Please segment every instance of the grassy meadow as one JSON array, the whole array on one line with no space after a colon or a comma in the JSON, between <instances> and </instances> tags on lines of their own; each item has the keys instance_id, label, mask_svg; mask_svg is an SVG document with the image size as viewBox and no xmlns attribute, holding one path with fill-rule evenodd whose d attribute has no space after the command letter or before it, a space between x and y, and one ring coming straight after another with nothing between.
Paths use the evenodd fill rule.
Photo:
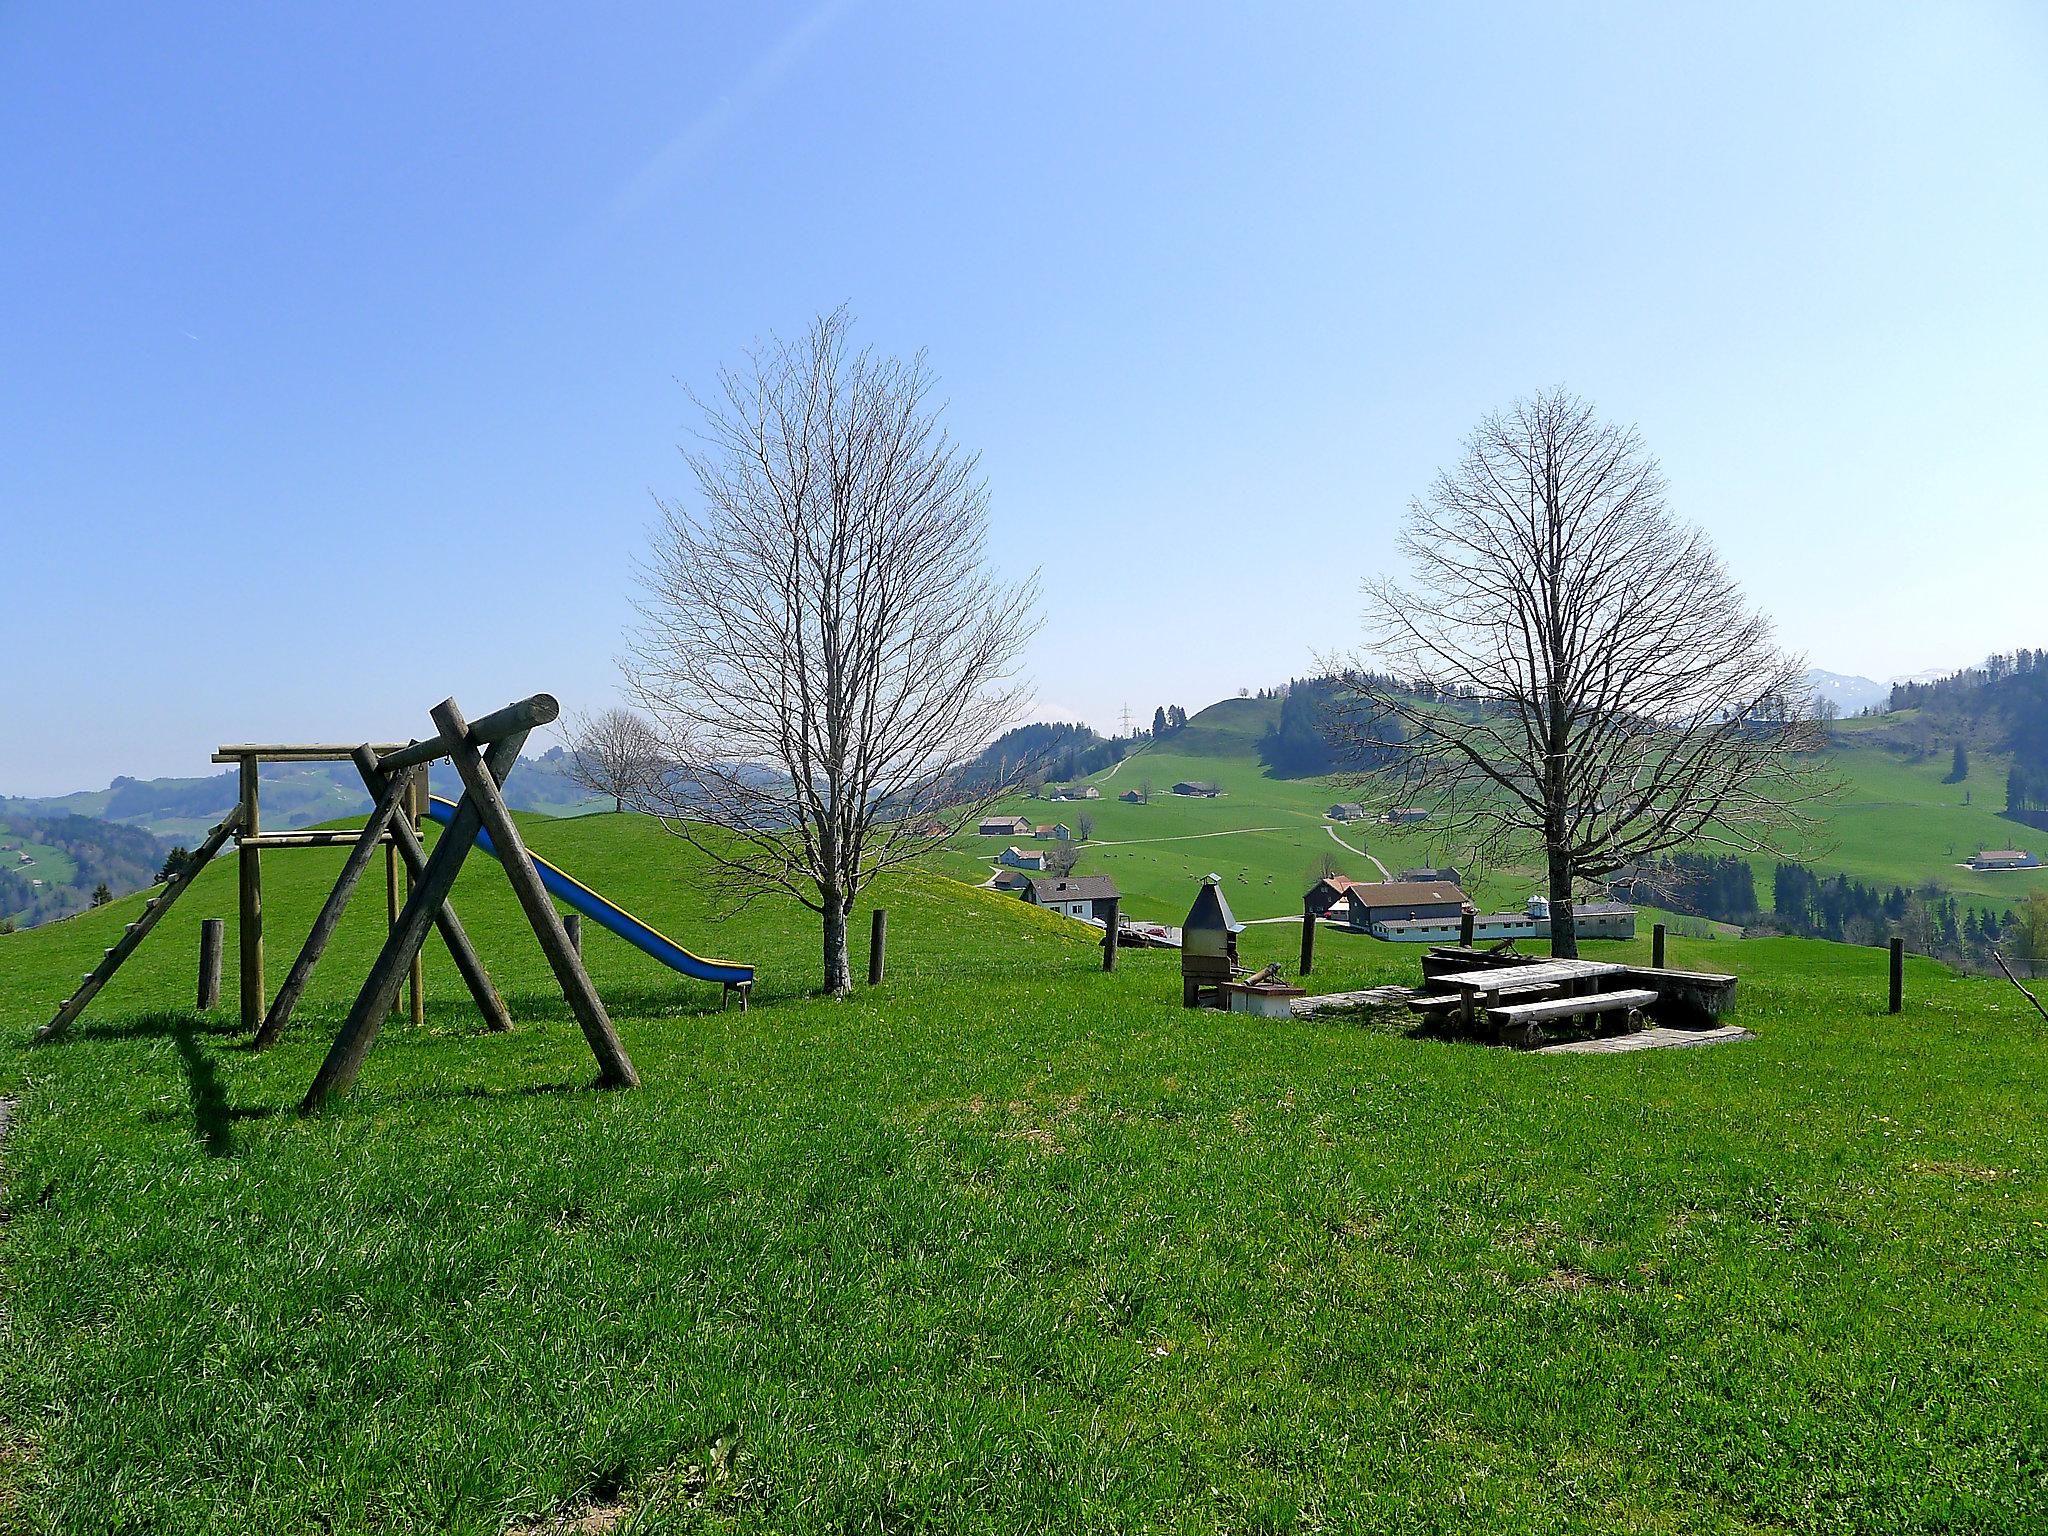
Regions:
<instances>
[{"instance_id":1,"label":"grassy meadow","mask_svg":"<svg viewBox=\"0 0 2048 1536\"><path fill-rule=\"evenodd\" d=\"M520 1027L487 1037L437 952L427 1026L388 1025L353 1096L313 1121L293 1111L376 945L382 902L366 890L285 1042L261 1057L189 1003L197 919L233 915L233 869L216 866L62 1044L24 1044L138 901L0 940L0 1093L16 1099L0 1244L0 1529L40 1532L1018 1531L2030 1532L2048 1519L2048 1204L2042 1023L2011 990L1913 962L1907 1018L1884 1017L1879 953L1797 941L1674 945L1673 961L1737 968L1751 1044L1623 1056L1538 1056L1411 1038L1394 1026L1270 1021L1178 1009L1175 956L1132 952L1106 977L1086 929L926 873L889 882L890 978L839 1003L815 998L815 927L782 905L718 919L688 850L635 817L526 821L535 848L695 948L760 964L757 1005L744 1016L592 928L588 957L647 1086L596 1093L590 1059L494 866L474 861L457 898ZM272 980L280 978L339 857L299 852L266 861ZM1318 989L1414 978L1414 951L1333 935L1320 945ZM1249 929L1246 955L1292 962L1293 928ZM1231 801L1131 809L1193 819Z\"/></svg>"}]
</instances>

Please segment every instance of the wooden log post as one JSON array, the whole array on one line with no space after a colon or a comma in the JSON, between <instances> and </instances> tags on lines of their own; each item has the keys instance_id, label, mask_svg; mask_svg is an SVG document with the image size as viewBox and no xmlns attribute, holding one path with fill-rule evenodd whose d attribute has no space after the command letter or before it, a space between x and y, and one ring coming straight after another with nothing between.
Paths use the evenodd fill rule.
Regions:
<instances>
[{"instance_id":1,"label":"wooden log post","mask_svg":"<svg viewBox=\"0 0 2048 1536\"><path fill-rule=\"evenodd\" d=\"M868 985L873 986L881 985L885 975L887 927L887 914L885 909L878 907L873 910L871 921L870 950L868 973Z\"/></svg>"},{"instance_id":2,"label":"wooden log post","mask_svg":"<svg viewBox=\"0 0 2048 1536\"><path fill-rule=\"evenodd\" d=\"M1102 966L1103 972L1114 972L1117 967L1117 956L1120 921L1120 898L1108 897L1103 944Z\"/></svg>"},{"instance_id":3,"label":"wooden log post","mask_svg":"<svg viewBox=\"0 0 2048 1536\"><path fill-rule=\"evenodd\" d=\"M402 786L394 785L374 804L372 814L346 858L341 871L315 919L309 934L254 1037L252 1049L267 1049L282 1035L379 844L385 844L387 857L387 904L395 898L395 884L388 873L393 851L386 832L401 809ZM388 926L395 926L396 912L390 912Z\"/></svg>"},{"instance_id":4,"label":"wooden log post","mask_svg":"<svg viewBox=\"0 0 2048 1536\"><path fill-rule=\"evenodd\" d=\"M450 748L449 755L465 787L464 805L473 805L494 844L499 859L599 1065L599 1087L638 1087L639 1078L580 959L569 945L558 914L525 847L522 837L500 794L497 781L469 737L467 724L454 698L446 699L430 712ZM523 743L527 732L523 727L504 740Z\"/></svg>"},{"instance_id":5,"label":"wooden log post","mask_svg":"<svg viewBox=\"0 0 2048 1536\"><path fill-rule=\"evenodd\" d=\"M415 952L408 980L408 1011L411 1024L417 1029L424 1026L425 978L424 963L425 945ZM409 820L416 833L424 810L424 785L429 769L423 765L407 774L407 791L400 815ZM416 886L416 878L407 866L404 883L406 898L410 898Z\"/></svg>"},{"instance_id":6,"label":"wooden log post","mask_svg":"<svg viewBox=\"0 0 2048 1536\"><path fill-rule=\"evenodd\" d=\"M200 926L199 967L195 1006L200 1012L218 1008L220 999L225 923L220 919L203 919Z\"/></svg>"},{"instance_id":7,"label":"wooden log post","mask_svg":"<svg viewBox=\"0 0 2048 1536\"><path fill-rule=\"evenodd\" d=\"M1476 928L1476 915L1471 912L1461 912L1459 929L1461 946L1469 949L1475 946Z\"/></svg>"},{"instance_id":8,"label":"wooden log post","mask_svg":"<svg viewBox=\"0 0 2048 1536\"><path fill-rule=\"evenodd\" d=\"M1666 964L1666 952L1667 930L1666 924L1659 922L1654 924L1652 936L1653 947L1652 968L1663 969Z\"/></svg>"},{"instance_id":9,"label":"wooden log post","mask_svg":"<svg viewBox=\"0 0 2048 1536\"><path fill-rule=\"evenodd\" d=\"M1903 938L1895 937L1890 940L1889 951L1889 1013L1896 1015L1903 1013L1904 991L1904 943Z\"/></svg>"},{"instance_id":10,"label":"wooden log post","mask_svg":"<svg viewBox=\"0 0 2048 1536\"><path fill-rule=\"evenodd\" d=\"M252 1032L260 1027L265 1011L264 952L260 849L247 841L238 841L238 935L241 1027ZM244 756L239 763L240 832L252 837L260 833L260 783L259 760L253 756Z\"/></svg>"},{"instance_id":11,"label":"wooden log post","mask_svg":"<svg viewBox=\"0 0 2048 1536\"><path fill-rule=\"evenodd\" d=\"M434 921L458 971L492 1032L508 1032L512 1027L511 1018L457 916L452 901L444 900ZM427 868L428 858L419 830L402 817L392 822L391 834L416 888ZM374 801L382 798L389 783L374 749L360 746L350 755Z\"/></svg>"},{"instance_id":12,"label":"wooden log post","mask_svg":"<svg viewBox=\"0 0 2048 1536\"><path fill-rule=\"evenodd\" d=\"M571 912L563 916L564 929L570 945L580 957L582 953L582 940L583 920L580 913Z\"/></svg>"},{"instance_id":13,"label":"wooden log post","mask_svg":"<svg viewBox=\"0 0 2048 1536\"><path fill-rule=\"evenodd\" d=\"M397 1000L415 948L421 944L447 898L483 824L481 811L466 794L425 866L415 891L386 940L300 1107L302 1115L317 1111L329 1098L348 1089ZM524 731L493 744L486 764L500 781L525 743Z\"/></svg>"},{"instance_id":14,"label":"wooden log post","mask_svg":"<svg viewBox=\"0 0 2048 1536\"><path fill-rule=\"evenodd\" d=\"M1303 977L1312 975L1316 914L1312 901L1305 898L1301 932L1299 974Z\"/></svg>"}]
</instances>

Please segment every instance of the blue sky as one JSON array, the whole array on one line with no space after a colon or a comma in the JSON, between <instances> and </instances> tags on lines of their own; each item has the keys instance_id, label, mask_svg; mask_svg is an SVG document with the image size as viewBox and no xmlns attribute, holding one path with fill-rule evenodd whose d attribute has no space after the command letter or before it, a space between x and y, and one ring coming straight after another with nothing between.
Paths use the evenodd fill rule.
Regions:
<instances>
[{"instance_id":1,"label":"blue sky","mask_svg":"<svg viewBox=\"0 0 2048 1536\"><path fill-rule=\"evenodd\" d=\"M2048 10L2030 6L1366 6L910 4L834 0L804 6L0 6L0 726L0 792L49 793L133 774L200 773L216 741L406 735L451 691L475 712L542 688L576 709L609 703L653 491L682 494L683 391L755 339L846 301L875 345L930 352L957 436L983 453L1003 568L1045 570L1047 624L1030 657L1043 712L1097 723L1280 680L1357 636L1359 579L1388 565L1402 509L1480 415L1538 387L1565 383L1640 430L1664 462L1676 508L1710 528L1734 571L1815 665L1882 676L2048 642L2048 503L2038 466L2048 422Z\"/></svg>"}]
</instances>

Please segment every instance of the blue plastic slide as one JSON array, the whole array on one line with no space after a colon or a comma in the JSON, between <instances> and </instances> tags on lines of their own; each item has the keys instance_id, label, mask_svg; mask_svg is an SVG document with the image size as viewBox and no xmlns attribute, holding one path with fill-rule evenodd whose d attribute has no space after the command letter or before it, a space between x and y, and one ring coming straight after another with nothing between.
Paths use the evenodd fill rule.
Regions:
<instances>
[{"instance_id":1,"label":"blue plastic slide","mask_svg":"<svg viewBox=\"0 0 2048 1536\"><path fill-rule=\"evenodd\" d=\"M732 985L751 984L755 978L754 966L698 956L587 887L529 850L545 887L556 899L673 969L689 977ZM452 819L456 805L437 796L430 798L428 812L433 819L446 826ZM477 847L496 858L497 851L487 831L479 830Z\"/></svg>"}]
</instances>

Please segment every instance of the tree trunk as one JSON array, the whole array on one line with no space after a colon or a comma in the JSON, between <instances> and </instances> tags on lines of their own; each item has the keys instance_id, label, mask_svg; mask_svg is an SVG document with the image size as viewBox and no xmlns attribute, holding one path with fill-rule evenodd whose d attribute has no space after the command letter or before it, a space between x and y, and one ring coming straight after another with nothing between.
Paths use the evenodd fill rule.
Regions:
<instances>
[{"instance_id":1,"label":"tree trunk","mask_svg":"<svg viewBox=\"0 0 2048 1536\"><path fill-rule=\"evenodd\" d=\"M848 946L849 904L835 893L827 893L823 905L823 951L825 991L837 997L849 993L852 987Z\"/></svg>"},{"instance_id":2,"label":"tree trunk","mask_svg":"<svg viewBox=\"0 0 2048 1536\"><path fill-rule=\"evenodd\" d=\"M1551 928L1551 955L1556 958L1576 958L1578 954L1572 898L1572 869L1568 859L1553 849L1548 855L1548 909Z\"/></svg>"}]
</instances>

